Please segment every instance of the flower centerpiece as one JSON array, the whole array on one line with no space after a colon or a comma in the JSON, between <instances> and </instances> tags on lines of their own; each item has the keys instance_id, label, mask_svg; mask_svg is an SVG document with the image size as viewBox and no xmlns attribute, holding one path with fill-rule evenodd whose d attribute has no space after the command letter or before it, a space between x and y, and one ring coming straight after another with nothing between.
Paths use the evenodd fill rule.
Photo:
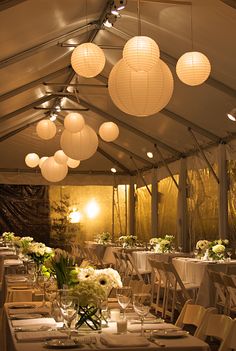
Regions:
<instances>
[{"instance_id":1,"label":"flower centerpiece","mask_svg":"<svg viewBox=\"0 0 236 351\"><path fill-rule=\"evenodd\" d=\"M103 269L95 269L91 267L86 268L78 268L72 271L71 272L71 282L73 293L79 300L78 315L79 318L76 327L79 328L83 326L86 326L94 330L101 330L101 315L100 306L102 301L106 299L111 289L114 288L121 287L122 285L121 279L119 273L115 270L111 268Z\"/></svg>"},{"instance_id":2,"label":"flower centerpiece","mask_svg":"<svg viewBox=\"0 0 236 351\"><path fill-rule=\"evenodd\" d=\"M20 249L21 253L23 254L27 253L28 248L30 244L34 239L32 237L28 236L24 237L17 237L15 241L14 241L16 246Z\"/></svg>"},{"instance_id":3,"label":"flower centerpiece","mask_svg":"<svg viewBox=\"0 0 236 351\"><path fill-rule=\"evenodd\" d=\"M57 281L57 285L60 290L64 287L62 286L68 285L70 282L70 277L71 279L70 273L74 266L74 259L71 254L64 250L63 250L56 248L50 258L46 260L44 264L49 271L51 275L54 275Z\"/></svg>"},{"instance_id":4,"label":"flower centerpiece","mask_svg":"<svg viewBox=\"0 0 236 351\"><path fill-rule=\"evenodd\" d=\"M38 242L30 242L28 246L26 251L25 252L26 255L35 262L38 267L38 268L48 259L49 259L53 252L53 250L49 247L47 247L44 243Z\"/></svg>"},{"instance_id":5,"label":"flower centerpiece","mask_svg":"<svg viewBox=\"0 0 236 351\"><path fill-rule=\"evenodd\" d=\"M13 242L15 238L15 233L13 232L5 232L2 234L2 239L3 237L4 241L9 242Z\"/></svg>"},{"instance_id":6,"label":"flower centerpiece","mask_svg":"<svg viewBox=\"0 0 236 351\"><path fill-rule=\"evenodd\" d=\"M208 251L209 253L209 257L214 260L223 260L225 257L225 252L227 245L228 247L229 241L228 239L217 239L219 240L215 240L209 243L209 247Z\"/></svg>"},{"instance_id":7,"label":"flower centerpiece","mask_svg":"<svg viewBox=\"0 0 236 351\"><path fill-rule=\"evenodd\" d=\"M208 255L209 257L208 251L209 253L209 247L210 243L209 241L204 239L205 240L200 240L196 243L197 257L202 258L202 257L204 258L205 256L205 259L209 259Z\"/></svg>"},{"instance_id":8,"label":"flower centerpiece","mask_svg":"<svg viewBox=\"0 0 236 351\"><path fill-rule=\"evenodd\" d=\"M111 239L111 234L108 232L104 232L99 234L98 234L95 239L95 241L99 244L105 245L110 243L112 238Z\"/></svg>"},{"instance_id":9,"label":"flower centerpiece","mask_svg":"<svg viewBox=\"0 0 236 351\"><path fill-rule=\"evenodd\" d=\"M122 245L124 248L131 247L135 246L135 245L137 241L137 236L133 235L123 235L121 236L120 236L118 240L119 240L119 241Z\"/></svg>"},{"instance_id":10,"label":"flower centerpiece","mask_svg":"<svg viewBox=\"0 0 236 351\"><path fill-rule=\"evenodd\" d=\"M154 251L157 253L167 253L172 251L173 250L173 246L174 236L170 235L165 235L165 237L163 238L160 237L156 238L151 238L149 242L153 247L154 245Z\"/></svg>"}]
</instances>

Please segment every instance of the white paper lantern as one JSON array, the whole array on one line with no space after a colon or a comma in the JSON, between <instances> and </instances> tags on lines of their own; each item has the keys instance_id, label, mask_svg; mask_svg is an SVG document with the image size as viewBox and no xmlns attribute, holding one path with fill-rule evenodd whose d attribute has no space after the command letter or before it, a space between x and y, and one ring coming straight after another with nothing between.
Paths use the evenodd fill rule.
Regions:
<instances>
[{"instance_id":1,"label":"white paper lantern","mask_svg":"<svg viewBox=\"0 0 236 351\"><path fill-rule=\"evenodd\" d=\"M85 43L76 47L73 52L71 58L71 63L74 70L78 75L88 78L94 77L98 75L103 69L105 65L105 57L104 53L102 49L96 45L92 43Z\"/></svg>"},{"instance_id":2,"label":"white paper lantern","mask_svg":"<svg viewBox=\"0 0 236 351\"><path fill-rule=\"evenodd\" d=\"M64 179L66 176L68 172L68 168L66 164L61 164L57 163L54 159L54 157L49 157L48 159L44 161L41 168L42 176L47 180L50 182L58 182Z\"/></svg>"},{"instance_id":3,"label":"white paper lantern","mask_svg":"<svg viewBox=\"0 0 236 351\"><path fill-rule=\"evenodd\" d=\"M45 140L48 140L54 137L56 133L56 128L55 123L51 121L48 119L44 119L37 123L36 129L37 135L41 138Z\"/></svg>"},{"instance_id":4,"label":"white paper lantern","mask_svg":"<svg viewBox=\"0 0 236 351\"><path fill-rule=\"evenodd\" d=\"M92 128L85 124L84 128L80 132L76 133L71 133L65 129L61 136L60 144L62 149L67 156L73 159L78 160L84 160L89 158L96 152L98 145L98 138L96 132Z\"/></svg>"},{"instance_id":5,"label":"white paper lantern","mask_svg":"<svg viewBox=\"0 0 236 351\"><path fill-rule=\"evenodd\" d=\"M68 131L72 133L76 133L80 131L81 131L85 124L85 123L84 119L82 115L78 113L70 113L65 117L64 122L64 126Z\"/></svg>"},{"instance_id":6,"label":"white paper lantern","mask_svg":"<svg viewBox=\"0 0 236 351\"><path fill-rule=\"evenodd\" d=\"M63 152L63 150L59 150L57 151L56 151L54 155L54 159L57 163L62 164L66 164L68 159L68 156L64 154L66 153Z\"/></svg>"},{"instance_id":7,"label":"white paper lantern","mask_svg":"<svg viewBox=\"0 0 236 351\"><path fill-rule=\"evenodd\" d=\"M107 142L111 142L115 140L119 135L119 129L117 125L115 123L111 122L106 122L102 124L99 129L99 134L102 139Z\"/></svg>"},{"instance_id":8,"label":"white paper lantern","mask_svg":"<svg viewBox=\"0 0 236 351\"><path fill-rule=\"evenodd\" d=\"M49 157L45 156L43 157L41 157L39 161L39 166L41 169L43 162L44 164L44 161Z\"/></svg>"},{"instance_id":9,"label":"white paper lantern","mask_svg":"<svg viewBox=\"0 0 236 351\"><path fill-rule=\"evenodd\" d=\"M176 66L176 72L180 80L184 83L191 86L199 85L206 81L210 74L211 70L211 66L209 61L207 57L203 54L199 52L188 52L184 54L179 58L179 59Z\"/></svg>"},{"instance_id":10,"label":"white paper lantern","mask_svg":"<svg viewBox=\"0 0 236 351\"><path fill-rule=\"evenodd\" d=\"M110 95L115 105L124 112L134 116L143 117L157 113L167 105L173 93L173 78L170 70L166 64L159 58L159 62L148 72L141 71L137 72L131 69L125 64L124 60L120 60L113 68L110 74L108 82L108 87Z\"/></svg>"},{"instance_id":11,"label":"white paper lantern","mask_svg":"<svg viewBox=\"0 0 236 351\"><path fill-rule=\"evenodd\" d=\"M67 162L67 166L71 168L77 168L80 164L80 160L76 160L69 158L68 158Z\"/></svg>"},{"instance_id":12,"label":"white paper lantern","mask_svg":"<svg viewBox=\"0 0 236 351\"><path fill-rule=\"evenodd\" d=\"M154 65L158 63L160 56L160 51L158 46L154 40L146 36L135 36L129 40L125 45L123 51L123 58L125 62L132 70L139 71L144 71L149 72L154 66Z\"/></svg>"},{"instance_id":13,"label":"white paper lantern","mask_svg":"<svg viewBox=\"0 0 236 351\"><path fill-rule=\"evenodd\" d=\"M26 165L31 168L37 167L39 163L39 156L35 153L30 153L26 155L25 160Z\"/></svg>"}]
</instances>

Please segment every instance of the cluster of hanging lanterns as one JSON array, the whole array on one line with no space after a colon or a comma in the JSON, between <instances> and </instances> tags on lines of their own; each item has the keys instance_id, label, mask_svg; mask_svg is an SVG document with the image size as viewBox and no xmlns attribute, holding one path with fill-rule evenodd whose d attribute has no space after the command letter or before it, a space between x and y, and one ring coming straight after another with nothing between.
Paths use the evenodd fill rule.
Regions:
<instances>
[{"instance_id":1,"label":"cluster of hanging lanterns","mask_svg":"<svg viewBox=\"0 0 236 351\"><path fill-rule=\"evenodd\" d=\"M50 157L45 156L41 158L35 153L29 153L25 158L25 162L28 167L33 168L39 166L42 175L48 182L58 182L64 179L68 173L68 168L75 168L79 166L81 161L90 158L96 152L98 145L98 137L95 131L90 126L86 124L83 116L78 113L69 113L64 120L64 126L65 128L61 136L60 143L62 149L56 151L54 155ZM114 122L104 122L99 129L99 136L105 141L110 142L115 140L119 134L119 128ZM39 137L45 140L51 139L55 134L56 127L55 123L48 120L41 120L36 127L36 131Z\"/></svg>"}]
</instances>

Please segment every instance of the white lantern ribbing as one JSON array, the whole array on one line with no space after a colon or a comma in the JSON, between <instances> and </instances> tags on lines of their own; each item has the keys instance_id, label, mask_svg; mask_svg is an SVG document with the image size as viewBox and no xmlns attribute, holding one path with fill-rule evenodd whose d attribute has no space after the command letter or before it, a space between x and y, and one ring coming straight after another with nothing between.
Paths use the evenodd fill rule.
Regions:
<instances>
[{"instance_id":1,"label":"white lantern ribbing","mask_svg":"<svg viewBox=\"0 0 236 351\"><path fill-rule=\"evenodd\" d=\"M67 162L67 166L71 168L76 168L80 165L80 161L79 160L75 160L70 158L68 158Z\"/></svg>"},{"instance_id":2,"label":"white lantern ribbing","mask_svg":"<svg viewBox=\"0 0 236 351\"><path fill-rule=\"evenodd\" d=\"M179 59L176 66L176 72L180 80L184 83L191 86L199 85L206 81L210 74L211 70L211 66L209 61L207 57L203 54L199 52L188 52L184 54L179 58Z\"/></svg>"},{"instance_id":3,"label":"white lantern ribbing","mask_svg":"<svg viewBox=\"0 0 236 351\"><path fill-rule=\"evenodd\" d=\"M64 179L66 176L68 172L68 168L66 164L61 164L57 163L54 159L54 157L49 157L48 159L44 161L41 168L42 176L47 180L50 182L58 182Z\"/></svg>"},{"instance_id":4,"label":"white lantern ribbing","mask_svg":"<svg viewBox=\"0 0 236 351\"><path fill-rule=\"evenodd\" d=\"M99 134L102 139L107 142L111 142L115 140L119 135L119 129L117 125L115 123L111 122L105 122L100 126L99 130Z\"/></svg>"},{"instance_id":5,"label":"white lantern ribbing","mask_svg":"<svg viewBox=\"0 0 236 351\"><path fill-rule=\"evenodd\" d=\"M36 129L37 135L41 138L45 140L48 140L54 137L56 133L56 128L55 123L51 121L48 119L44 119L37 123Z\"/></svg>"},{"instance_id":6,"label":"white lantern ribbing","mask_svg":"<svg viewBox=\"0 0 236 351\"><path fill-rule=\"evenodd\" d=\"M41 157L39 161L39 166L41 170L42 165L44 162L48 157L46 156L42 157Z\"/></svg>"},{"instance_id":7,"label":"white lantern ribbing","mask_svg":"<svg viewBox=\"0 0 236 351\"><path fill-rule=\"evenodd\" d=\"M61 136L60 144L62 149L68 157L77 160L84 160L89 158L96 152L98 145L98 138L96 132L92 128L85 124L84 128L80 132L76 133L71 133L65 129Z\"/></svg>"},{"instance_id":8,"label":"white lantern ribbing","mask_svg":"<svg viewBox=\"0 0 236 351\"><path fill-rule=\"evenodd\" d=\"M94 77L98 75L103 69L105 65L105 57L104 53L102 49L96 45L92 43L85 43L76 47L73 52L71 58L71 64L75 72L79 75L88 78Z\"/></svg>"},{"instance_id":9,"label":"white lantern ribbing","mask_svg":"<svg viewBox=\"0 0 236 351\"><path fill-rule=\"evenodd\" d=\"M82 115L78 113L70 113L65 117L64 122L64 126L68 131L72 133L76 133L80 131L81 131L85 124L85 123L84 119Z\"/></svg>"},{"instance_id":10,"label":"white lantern ribbing","mask_svg":"<svg viewBox=\"0 0 236 351\"><path fill-rule=\"evenodd\" d=\"M140 117L148 116L157 113L168 104L173 92L173 78L170 70L166 64L159 58L159 62L148 72L141 71L137 72L130 69L128 65L125 64L124 60L120 60L113 68L110 74L108 82L108 87L110 95L115 105L124 112L133 115Z\"/></svg>"},{"instance_id":11,"label":"white lantern ribbing","mask_svg":"<svg viewBox=\"0 0 236 351\"><path fill-rule=\"evenodd\" d=\"M55 161L60 164L66 164L68 159L68 156L64 154L66 153L63 152L63 150L59 150L55 152L54 157Z\"/></svg>"},{"instance_id":12,"label":"white lantern ribbing","mask_svg":"<svg viewBox=\"0 0 236 351\"><path fill-rule=\"evenodd\" d=\"M25 160L26 165L31 168L37 167L39 163L39 156L35 153L30 153L26 155Z\"/></svg>"},{"instance_id":13,"label":"white lantern ribbing","mask_svg":"<svg viewBox=\"0 0 236 351\"><path fill-rule=\"evenodd\" d=\"M149 37L145 36L135 36L129 40L125 45L123 51L123 58L125 62L132 70L139 71L144 71L148 72L152 69L154 65L158 63L160 56L160 51L158 46L154 40Z\"/></svg>"}]
</instances>

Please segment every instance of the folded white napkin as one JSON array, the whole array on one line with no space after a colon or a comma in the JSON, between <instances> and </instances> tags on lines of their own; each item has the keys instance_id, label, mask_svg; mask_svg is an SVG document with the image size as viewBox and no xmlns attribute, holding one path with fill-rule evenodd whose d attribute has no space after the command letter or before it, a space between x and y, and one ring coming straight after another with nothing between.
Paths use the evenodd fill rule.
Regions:
<instances>
[{"instance_id":1,"label":"folded white napkin","mask_svg":"<svg viewBox=\"0 0 236 351\"><path fill-rule=\"evenodd\" d=\"M59 331L36 331L32 332L18 332L15 334L18 341L37 341L51 339L57 339L68 338L68 335Z\"/></svg>"},{"instance_id":2,"label":"folded white napkin","mask_svg":"<svg viewBox=\"0 0 236 351\"><path fill-rule=\"evenodd\" d=\"M48 314L50 312L49 308L45 307L37 307L29 308L25 307L27 308L9 308L9 310L8 310L10 317L11 315L26 314L36 314L34 313L41 314Z\"/></svg>"},{"instance_id":3,"label":"folded white napkin","mask_svg":"<svg viewBox=\"0 0 236 351\"><path fill-rule=\"evenodd\" d=\"M149 344L148 340L144 337L135 335L127 334L116 335L112 334L105 333L100 336L100 341L105 345L111 347L144 347L149 345Z\"/></svg>"},{"instance_id":4,"label":"folded white napkin","mask_svg":"<svg viewBox=\"0 0 236 351\"><path fill-rule=\"evenodd\" d=\"M19 265L23 263L21 260L17 259L5 259L4 262L4 266Z\"/></svg>"},{"instance_id":5,"label":"folded white napkin","mask_svg":"<svg viewBox=\"0 0 236 351\"><path fill-rule=\"evenodd\" d=\"M144 329L147 330L179 330L180 328L173 325L174 324L166 323L146 323L144 325ZM140 324L136 324L128 323L128 328L127 326L128 331L133 332L137 332L141 330L141 322Z\"/></svg>"},{"instance_id":6,"label":"folded white napkin","mask_svg":"<svg viewBox=\"0 0 236 351\"><path fill-rule=\"evenodd\" d=\"M12 326L15 327L30 326L30 328L33 328L35 326L40 326L44 325L51 326L56 326L56 322L55 322L54 318L53 318L47 317L49 318L36 318L30 319L14 320L10 321L12 322Z\"/></svg>"}]
</instances>

